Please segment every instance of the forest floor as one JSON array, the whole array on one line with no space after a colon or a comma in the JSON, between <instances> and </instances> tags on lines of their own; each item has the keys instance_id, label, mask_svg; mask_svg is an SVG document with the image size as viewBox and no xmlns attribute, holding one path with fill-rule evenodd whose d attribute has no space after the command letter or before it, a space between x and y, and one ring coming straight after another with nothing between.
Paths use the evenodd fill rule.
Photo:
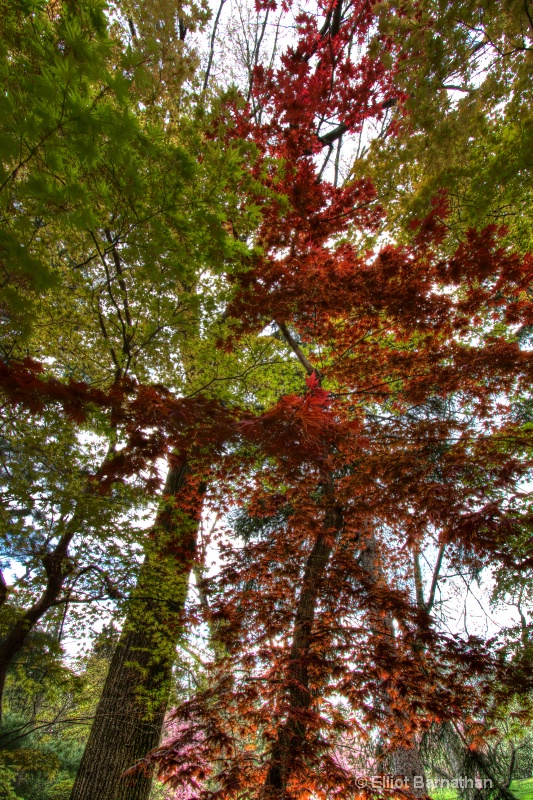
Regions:
<instances>
[{"instance_id":1,"label":"forest floor","mask_svg":"<svg viewBox=\"0 0 533 800\"><path fill-rule=\"evenodd\" d=\"M518 800L533 800L533 777L526 779L513 781L510 788L511 790ZM458 795L456 791L443 789L444 790L437 790L432 793L433 800L458 800Z\"/></svg>"}]
</instances>

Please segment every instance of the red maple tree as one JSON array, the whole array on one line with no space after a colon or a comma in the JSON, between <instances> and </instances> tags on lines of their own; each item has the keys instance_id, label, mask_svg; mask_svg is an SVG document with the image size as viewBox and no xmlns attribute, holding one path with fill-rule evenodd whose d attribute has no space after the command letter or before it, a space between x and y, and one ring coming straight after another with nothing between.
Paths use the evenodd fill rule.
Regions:
<instances>
[{"instance_id":1,"label":"red maple tree","mask_svg":"<svg viewBox=\"0 0 533 800\"><path fill-rule=\"evenodd\" d=\"M241 334L275 325L308 375L308 393L284 397L260 418L239 423L242 435L263 453L259 468L246 478L256 486L246 500L248 518L255 521L255 533L228 550L208 618L226 652L214 666L210 688L187 702L175 713L184 723L180 737L148 756L142 767L157 766L167 783L183 785L181 763L184 745L191 765L191 741L198 741L198 764L213 764L211 781L191 790L191 797L263 796L268 797L353 796L358 790L353 777L331 756L340 735L380 730L400 774L413 779L417 736L428 725L450 719L474 720L493 692L495 677L510 690L531 685L521 666L501 662L477 639L452 639L438 630L429 605L415 600L410 580L412 557L430 535L456 559L513 558L509 542L529 524L529 516L512 505L531 466L527 433L514 418L510 398L531 391L531 360L512 336L518 325L531 325L533 308L526 290L531 281L533 261L505 250L496 227L470 232L452 256L443 257L447 197L439 195L429 216L419 223L409 246L387 245L374 253L360 253L350 233L375 226L381 213L369 181L352 181L340 188L327 179L321 154L343 135L352 133L394 99L394 71L365 55L354 65L349 45L363 40L372 25L372 3L334 3L323 7L323 24L310 12L297 17L299 40L282 56L280 70L257 68L253 75L253 104L234 109L236 136L253 138L261 154L254 173L264 184L263 215L256 242L262 253L241 277L228 312L235 320L233 338L220 346L233 347Z\"/></svg>"}]
</instances>

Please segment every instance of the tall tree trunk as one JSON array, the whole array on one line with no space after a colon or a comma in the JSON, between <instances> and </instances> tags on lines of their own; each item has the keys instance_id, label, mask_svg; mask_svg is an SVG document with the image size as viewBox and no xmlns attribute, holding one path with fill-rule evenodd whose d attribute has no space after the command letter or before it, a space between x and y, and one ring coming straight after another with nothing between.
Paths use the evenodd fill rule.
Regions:
<instances>
[{"instance_id":1,"label":"tall tree trunk","mask_svg":"<svg viewBox=\"0 0 533 800\"><path fill-rule=\"evenodd\" d=\"M333 492L333 481L325 488L330 507L326 512L324 523L324 531L318 535L307 561L295 618L289 659L287 679L290 703L289 713L286 722L280 727L272 749L269 767L263 788L263 796L272 800L285 797L288 783L296 764L307 734L307 726L305 722L305 712L311 708L312 696L309 686L308 663L312 643L313 625L320 589L336 538L342 526L343 519L342 508L334 503Z\"/></svg>"},{"instance_id":2,"label":"tall tree trunk","mask_svg":"<svg viewBox=\"0 0 533 800\"><path fill-rule=\"evenodd\" d=\"M159 743L170 691L175 649L181 632L181 617L187 594L190 571L194 561L200 512L204 487L194 486L186 463L170 467L164 490L165 499L156 519L136 587L129 600L126 618L121 637L115 649L84 754L70 800L148 800L152 778L141 774L124 778L123 773Z\"/></svg>"}]
</instances>

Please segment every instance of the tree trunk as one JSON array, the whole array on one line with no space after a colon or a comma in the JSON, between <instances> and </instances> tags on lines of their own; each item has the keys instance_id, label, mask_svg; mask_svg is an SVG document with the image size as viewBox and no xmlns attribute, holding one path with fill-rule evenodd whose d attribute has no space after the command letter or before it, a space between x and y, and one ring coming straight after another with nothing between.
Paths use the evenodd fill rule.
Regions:
<instances>
[{"instance_id":1,"label":"tree trunk","mask_svg":"<svg viewBox=\"0 0 533 800\"><path fill-rule=\"evenodd\" d=\"M152 778L141 773L123 778L123 773L159 743L170 691L175 650L181 631L181 617L187 594L190 571L194 561L199 518L204 487L193 486L187 465L171 465L164 490L165 499L157 516L135 590L130 597L123 632L115 649L88 741L71 796L71 800L148 800Z\"/></svg>"},{"instance_id":2,"label":"tree trunk","mask_svg":"<svg viewBox=\"0 0 533 800\"><path fill-rule=\"evenodd\" d=\"M272 749L269 767L263 788L263 797L268 798L282 798L286 796L288 783L297 761L307 733L307 726L305 722L305 712L311 708L312 697L309 685L308 660L312 643L313 624L320 588L333 548L335 540L342 526L343 519L341 507L333 504L333 486L329 484L326 488L331 505L326 514L324 524L325 531L319 534L307 561L295 618L288 668L288 687L290 702L290 708L287 720L280 728Z\"/></svg>"},{"instance_id":3,"label":"tree trunk","mask_svg":"<svg viewBox=\"0 0 533 800\"><path fill-rule=\"evenodd\" d=\"M65 568L68 557L68 548L77 529L78 517L74 516L53 551L45 555L42 559L46 574L46 585L41 595L33 605L25 610L16 620L7 634L0 643L0 719L2 715L3 697L8 669L12 662L22 649L34 627L60 596L66 575ZM7 597L7 588L3 581L2 594Z\"/></svg>"}]
</instances>

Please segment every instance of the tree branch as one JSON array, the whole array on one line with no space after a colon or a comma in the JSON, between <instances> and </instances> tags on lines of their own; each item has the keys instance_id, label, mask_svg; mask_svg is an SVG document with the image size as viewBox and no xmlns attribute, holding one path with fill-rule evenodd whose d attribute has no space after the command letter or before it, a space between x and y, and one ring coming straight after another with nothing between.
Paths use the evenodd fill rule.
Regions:
<instances>
[{"instance_id":1,"label":"tree branch","mask_svg":"<svg viewBox=\"0 0 533 800\"><path fill-rule=\"evenodd\" d=\"M341 123L331 131L325 134L318 136L319 141L324 145L331 145L341 137L345 133L348 131L348 127L345 123Z\"/></svg>"},{"instance_id":2,"label":"tree branch","mask_svg":"<svg viewBox=\"0 0 533 800\"><path fill-rule=\"evenodd\" d=\"M446 545L442 543L439 548L437 559L433 573L429 596L426 606L427 613L430 613L434 605L437 586L444 555Z\"/></svg>"},{"instance_id":3,"label":"tree branch","mask_svg":"<svg viewBox=\"0 0 533 800\"><path fill-rule=\"evenodd\" d=\"M217 30L225 0L221 0L215 19L210 41L210 47L207 66L203 84L203 91L205 92L207 88L209 80L214 54L214 48Z\"/></svg>"},{"instance_id":4,"label":"tree branch","mask_svg":"<svg viewBox=\"0 0 533 800\"><path fill-rule=\"evenodd\" d=\"M292 335L285 323L275 320L278 326L285 339L299 360L308 375L316 374L319 379L321 377L321 373L317 368L313 366Z\"/></svg>"}]
</instances>

